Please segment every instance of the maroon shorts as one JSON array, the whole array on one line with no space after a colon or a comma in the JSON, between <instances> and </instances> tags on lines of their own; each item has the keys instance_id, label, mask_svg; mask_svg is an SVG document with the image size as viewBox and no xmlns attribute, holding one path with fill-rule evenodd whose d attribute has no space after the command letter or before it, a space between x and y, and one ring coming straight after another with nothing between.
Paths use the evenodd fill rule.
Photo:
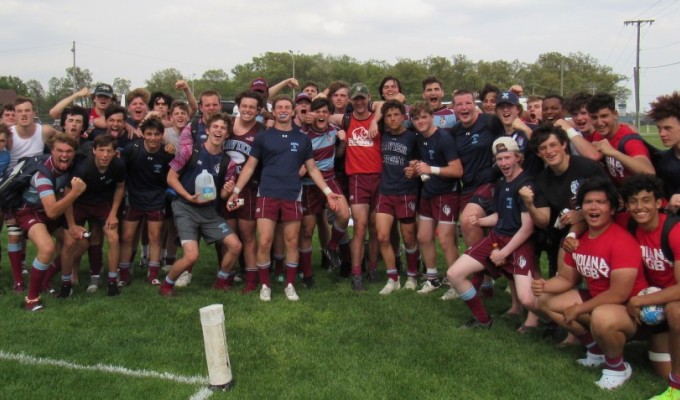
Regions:
<instances>
[{"instance_id":1,"label":"maroon shorts","mask_svg":"<svg viewBox=\"0 0 680 400\"><path fill-rule=\"evenodd\" d=\"M48 218L44 210L40 210L31 208L24 208L15 210L14 215L17 224L21 229L27 238L30 228L37 224L44 224L50 233L60 228L65 226L65 218L62 216L55 220Z\"/></svg>"},{"instance_id":2,"label":"maroon shorts","mask_svg":"<svg viewBox=\"0 0 680 400\"><path fill-rule=\"evenodd\" d=\"M315 185L303 185L302 198L302 205L303 215L314 215L321 214L324 210L327 200L327 196ZM344 195L337 181L333 178L329 178L324 181L335 194Z\"/></svg>"},{"instance_id":3,"label":"maroon shorts","mask_svg":"<svg viewBox=\"0 0 680 400\"><path fill-rule=\"evenodd\" d=\"M102 222L106 221L110 213L112 204L108 203L93 204L91 203L76 203L74 206L74 218L77 225L82 225L89 220L98 220Z\"/></svg>"},{"instance_id":4,"label":"maroon shorts","mask_svg":"<svg viewBox=\"0 0 680 400\"><path fill-rule=\"evenodd\" d=\"M454 223L457 221L460 210L459 205L459 193L449 193L429 198L421 198L419 206L419 213L421 218L432 219L438 222L449 223Z\"/></svg>"},{"instance_id":5,"label":"maroon shorts","mask_svg":"<svg viewBox=\"0 0 680 400\"><path fill-rule=\"evenodd\" d=\"M147 221L163 221L165 218L165 208L158 210L153 210L147 211L135 209L129 206L126 206L123 213L123 220L126 221L137 222L141 220L145 217Z\"/></svg>"},{"instance_id":6,"label":"maroon shorts","mask_svg":"<svg viewBox=\"0 0 680 400\"><path fill-rule=\"evenodd\" d=\"M494 194L494 190L495 186L491 183L487 183L479 186L472 191L464 194L460 194L460 202L459 209L462 211L469 202L480 205L487 213Z\"/></svg>"},{"instance_id":7,"label":"maroon shorts","mask_svg":"<svg viewBox=\"0 0 680 400\"><path fill-rule=\"evenodd\" d=\"M496 243L499 249L503 247L513 238L510 236L501 236L492 231L489 235L469 248L465 253L479 262L483 265L488 273L493 277L497 277L502 274L506 277L510 277L513 275L519 275L530 276L536 279L540 277L538 266L536 262L533 243L531 240L527 240L508 257L505 264L499 267L492 263L489 257Z\"/></svg>"},{"instance_id":8,"label":"maroon shorts","mask_svg":"<svg viewBox=\"0 0 680 400\"><path fill-rule=\"evenodd\" d=\"M379 194L376 207L376 212L390 215L400 220L407 219L413 219L416 214L417 195L393 195Z\"/></svg>"},{"instance_id":9,"label":"maroon shorts","mask_svg":"<svg viewBox=\"0 0 680 400\"><path fill-rule=\"evenodd\" d=\"M256 215L257 219L264 218L279 222L298 221L302 221L302 207L300 201L278 199L267 197L258 197L257 202Z\"/></svg>"},{"instance_id":10,"label":"maroon shorts","mask_svg":"<svg viewBox=\"0 0 680 400\"><path fill-rule=\"evenodd\" d=\"M358 174L349 176L349 199L350 205L368 204L370 210L374 210L377 202L378 188L380 181L380 174Z\"/></svg>"}]
</instances>

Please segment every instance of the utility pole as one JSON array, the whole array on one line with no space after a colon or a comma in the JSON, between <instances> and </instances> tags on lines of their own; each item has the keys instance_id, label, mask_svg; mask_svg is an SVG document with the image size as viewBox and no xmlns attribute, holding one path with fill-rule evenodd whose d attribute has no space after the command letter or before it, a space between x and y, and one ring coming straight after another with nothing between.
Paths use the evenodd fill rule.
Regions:
<instances>
[{"instance_id":1,"label":"utility pole","mask_svg":"<svg viewBox=\"0 0 680 400\"><path fill-rule=\"evenodd\" d=\"M639 76L640 60L640 28L642 24L649 23L651 27L651 24L655 21L651 19L646 20L632 20L624 21L624 26L633 25L637 25L637 36L636 59L636 65L634 69L635 102L636 116L636 126L639 132L640 126L640 80Z\"/></svg>"},{"instance_id":2,"label":"utility pole","mask_svg":"<svg viewBox=\"0 0 680 400\"><path fill-rule=\"evenodd\" d=\"M289 52L292 58L292 78L295 78L296 73L295 64L295 54L293 50L289 50ZM293 87L293 97L295 97L295 90Z\"/></svg>"},{"instance_id":3,"label":"utility pole","mask_svg":"<svg viewBox=\"0 0 680 400\"><path fill-rule=\"evenodd\" d=\"M560 71L560 96L564 97L564 70L565 68L564 57L561 58Z\"/></svg>"},{"instance_id":4,"label":"utility pole","mask_svg":"<svg viewBox=\"0 0 680 400\"><path fill-rule=\"evenodd\" d=\"M72 43L72 48L71 50L73 54L73 87L74 93L78 91L78 84L76 74L76 43L74 40Z\"/></svg>"}]
</instances>

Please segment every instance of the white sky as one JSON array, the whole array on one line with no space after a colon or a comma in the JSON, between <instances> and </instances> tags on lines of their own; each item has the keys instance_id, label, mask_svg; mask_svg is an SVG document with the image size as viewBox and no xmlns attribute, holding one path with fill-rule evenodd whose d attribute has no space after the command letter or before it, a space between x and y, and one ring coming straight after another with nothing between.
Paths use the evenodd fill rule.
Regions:
<instances>
[{"instance_id":1,"label":"white sky","mask_svg":"<svg viewBox=\"0 0 680 400\"><path fill-rule=\"evenodd\" d=\"M539 54L554 51L563 53L583 52L630 78L626 84L632 91L635 59L636 27L623 25L625 20L656 19L652 25L643 25L641 32L641 102L643 110L656 96L680 89L680 0L599 0L581 1L497 0L454 1L448 0L347 0L343 1L257 0L197 0L193 1L125 0L98 2L71 0L0 0L0 58L0 75L15 75L25 80L38 79L47 90L47 81L54 76L63 77L65 69L72 65L72 40L77 42L77 66L91 70L95 81L111 82L116 76L130 79L134 87L143 85L153 72L170 67L178 68L188 79L210 69L223 69L230 73L232 68L268 51L348 55L362 61L373 59L394 63L398 58L421 59L430 56L466 55L472 60L498 60L534 62ZM634 111L634 103L630 100L627 109Z\"/></svg>"}]
</instances>

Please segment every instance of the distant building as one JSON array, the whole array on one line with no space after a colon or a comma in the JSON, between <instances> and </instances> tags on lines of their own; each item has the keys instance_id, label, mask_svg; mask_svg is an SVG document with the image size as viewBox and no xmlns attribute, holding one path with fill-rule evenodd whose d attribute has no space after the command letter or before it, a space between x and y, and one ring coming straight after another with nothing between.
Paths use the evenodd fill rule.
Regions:
<instances>
[{"instance_id":1,"label":"distant building","mask_svg":"<svg viewBox=\"0 0 680 400\"><path fill-rule=\"evenodd\" d=\"M11 103L13 104L17 96L17 94L15 90L9 89L0 89L0 104L6 104Z\"/></svg>"}]
</instances>

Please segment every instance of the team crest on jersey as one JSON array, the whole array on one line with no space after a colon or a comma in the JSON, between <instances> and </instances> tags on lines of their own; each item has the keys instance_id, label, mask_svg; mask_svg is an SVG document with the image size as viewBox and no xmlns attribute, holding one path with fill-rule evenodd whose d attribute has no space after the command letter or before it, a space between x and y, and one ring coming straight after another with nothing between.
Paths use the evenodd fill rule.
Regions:
<instances>
[{"instance_id":1,"label":"team crest on jersey","mask_svg":"<svg viewBox=\"0 0 680 400\"><path fill-rule=\"evenodd\" d=\"M451 213L451 207L445 204L442 208L442 211L444 215L449 216Z\"/></svg>"},{"instance_id":2,"label":"team crest on jersey","mask_svg":"<svg viewBox=\"0 0 680 400\"><path fill-rule=\"evenodd\" d=\"M527 263L527 261L525 257L524 256L520 256L520 258L518 260L518 264L520 268L524 269L526 267Z\"/></svg>"},{"instance_id":3,"label":"team crest on jersey","mask_svg":"<svg viewBox=\"0 0 680 400\"><path fill-rule=\"evenodd\" d=\"M213 166L213 168L215 175L218 175L219 174L219 170L220 166L221 165L217 164Z\"/></svg>"},{"instance_id":4,"label":"team crest on jersey","mask_svg":"<svg viewBox=\"0 0 680 400\"><path fill-rule=\"evenodd\" d=\"M433 150L428 150L429 159L432 160L434 160L435 155L435 151Z\"/></svg>"},{"instance_id":5,"label":"team crest on jersey","mask_svg":"<svg viewBox=\"0 0 680 400\"><path fill-rule=\"evenodd\" d=\"M407 204L407 206L410 210L415 211L416 207L416 203L413 201L409 201Z\"/></svg>"},{"instance_id":6,"label":"team crest on jersey","mask_svg":"<svg viewBox=\"0 0 680 400\"><path fill-rule=\"evenodd\" d=\"M369 147L373 147L373 140L370 138L369 131L363 127L358 127L352 131L348 141L348 146Z\"/></svg>"},{"instance_id":7,"label":"team crest on jersey","mask_svg":"<svg viewBox=\"0 0 680 400\"><path fill-rule=\"evenodd\" d=\"M580 181L578 180L573 180L570 185L571 194L576 195L580 186Z\"/></svg>"},{"instance_id":8,"label":"team crest on jersey","mask_svg":"<svg viewBox=\"0 0 680 400\"><path fill-rule=\"evenodd\" d=\"M157 174L162 172L162 170L163 166L160 164L154 164L153 167L153 172Z\"/></svg>"},{"instance_id":9,"label":"team crest on jersey","mask_svg":"<svg viewBox=\"0 0 680 400\"><path fill-rule=\"evenodd\" d=\"M291 142L290 144L291 148L291 152L297 152L299 147L300 146L298 142Z\"/></svg>"}]
</instances>

